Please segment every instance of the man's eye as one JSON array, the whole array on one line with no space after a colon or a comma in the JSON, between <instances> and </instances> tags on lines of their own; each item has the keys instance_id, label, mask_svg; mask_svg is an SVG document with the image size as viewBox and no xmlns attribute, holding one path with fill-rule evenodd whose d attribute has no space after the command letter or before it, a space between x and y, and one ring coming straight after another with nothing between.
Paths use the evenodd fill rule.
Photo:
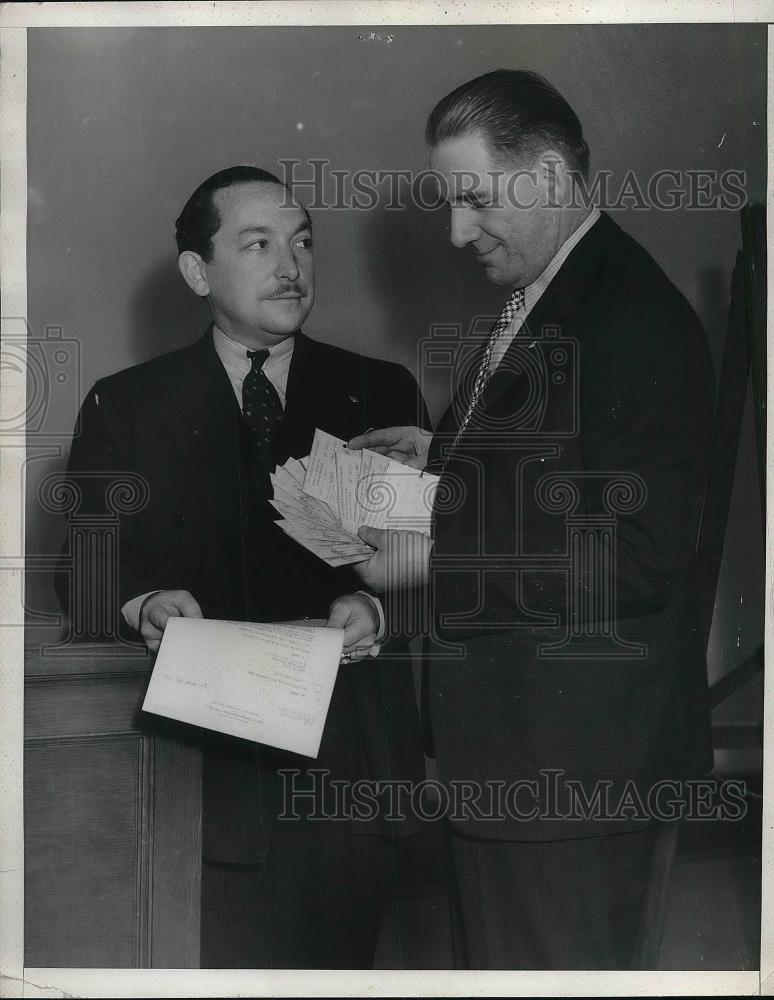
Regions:
<instances>
[{"instance_id":1,"label":"man's eye","mask_svg":"<svg viewBox=\"0 0 774 1000\"><path fill-rule=\"evenodd\" d=\"M266 249L268 246L268 240L264 239L259 239L248 244L247 249Z\"/></svg>"},{"instance_id":2,"label":"man's eye","mask_svg":"<svg viewBox=\"0 0 774 1000\"><path fill-rule=\"evenodd\" d=\"M311 250L313 246L313 241L312 236L305 236L300 238L296 241L296 245L297 245L305 249Z\"/></svg>"}]
</instances>

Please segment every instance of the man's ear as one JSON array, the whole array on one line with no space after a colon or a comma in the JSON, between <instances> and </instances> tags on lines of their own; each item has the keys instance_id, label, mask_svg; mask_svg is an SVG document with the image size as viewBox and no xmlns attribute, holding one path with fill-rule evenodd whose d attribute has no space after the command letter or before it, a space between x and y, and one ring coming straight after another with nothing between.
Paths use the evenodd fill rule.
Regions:
<instances>
[{"instance_id":1,"label":"man's ear","mask_svg":"<svg viewBox=\"0 0 774 1000\"><path fill-rule=\"evenodd\" d=\"M179 269L184 279L193 292L199 296L206 297L209 293L209 285L207 280L206 265L199 254L193 251L187 250L179 254L178 265Z\"/></svg>"},{"instance_id":2,"label":"man's ear","mask_svg":"<svg viewBox=\"0 0 774 1000\"><path fill-rule=\"evenodd\" d=\"M547 149L540 154L535 166L541 187L545 193L545 204L550 207L564 206L570 191L570 179L568 167L565 157L558 151L553 149Z\"/></svg>"}]
</instances>

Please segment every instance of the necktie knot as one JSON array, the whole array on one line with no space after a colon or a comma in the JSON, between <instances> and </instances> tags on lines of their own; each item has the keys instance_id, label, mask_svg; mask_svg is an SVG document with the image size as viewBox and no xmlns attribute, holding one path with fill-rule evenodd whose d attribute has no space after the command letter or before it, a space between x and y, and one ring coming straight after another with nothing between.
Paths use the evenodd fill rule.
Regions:
<instances>
[{"instance_id":1,"label":"necktie knot","mask_svg":"<svg viewBox=\"0 0 774 1000\"><path fill-rule=\"evenodd\" d=\"M251 363L252 370L255 371L262 369L263 365L268 358L270 353L268 349L260 349L255 351L247 350L247 356Z\"/></svg>"}]
</instances>

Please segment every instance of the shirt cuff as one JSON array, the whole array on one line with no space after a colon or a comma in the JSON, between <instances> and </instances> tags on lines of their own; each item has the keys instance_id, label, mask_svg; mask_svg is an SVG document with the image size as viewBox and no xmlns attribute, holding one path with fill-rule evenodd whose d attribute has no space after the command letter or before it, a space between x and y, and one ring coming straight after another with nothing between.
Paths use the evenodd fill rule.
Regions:
<instances>
[{"instance_id":1,"label":"shirt cuff","mask_svg":"<svg viewBox=\"0 0 774 1000\"><path fill-rule=\"evenodd\" d=\"M129 600L121 607L121 612L126 622L134 631L139 632L140 628L140 615L142 607L146 599L160 592L158 590L145 593Z\"/></svg>"},{"instance_id":2,"label":"shirt cuff","mask_svg":"<svg viewBox=\"0 0 774 1000\"><path fill-rule=\"evenodd\" d=\"M356 591L357 594L366 598L375 612L378 620L378 626L375 637L375 643L380 643L384 641L386 634L386 620L383 606L379 598L375 595L366 591Z\"/></svg>"}]
</instances>

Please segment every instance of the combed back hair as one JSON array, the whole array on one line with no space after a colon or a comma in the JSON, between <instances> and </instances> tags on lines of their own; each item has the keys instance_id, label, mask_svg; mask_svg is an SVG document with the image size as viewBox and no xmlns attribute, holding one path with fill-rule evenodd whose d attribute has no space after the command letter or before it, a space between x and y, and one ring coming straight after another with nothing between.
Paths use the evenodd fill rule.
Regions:
<instances>
[{"instance_id":1,"label":"combed back hair","mask_svg":"<svg viewBox=\"0 0 774 1000\"><path fill-rule=\"evenodd\" d=\"M553 148L562 153L571 169L587 178L590 156L579 119L568 103L546 79L531 71L498 69L478 77L460 86L443 98L430 113L426 128L426 140L431 147L466 133L481 132L495 153L520 160L534 157L543 150Z\"/></svg>"},{"instance_id":2,"label":"combed back hair","mask_svg":"<svg viewBox=\"0 0 774 1000\"><path fill-rule=\"evenodd\" d=\"M218 171L203 182L191 195L175 223L178 253L188 250L198 253L204 261L210 262L213 252L212 238L219 230L221 223L220 214L214 202L214 194L218 191L238 184L259 182L272 183L286 188L285 184L273 173L251 165L238 165Z\"/></svg>"}]
</instances>

